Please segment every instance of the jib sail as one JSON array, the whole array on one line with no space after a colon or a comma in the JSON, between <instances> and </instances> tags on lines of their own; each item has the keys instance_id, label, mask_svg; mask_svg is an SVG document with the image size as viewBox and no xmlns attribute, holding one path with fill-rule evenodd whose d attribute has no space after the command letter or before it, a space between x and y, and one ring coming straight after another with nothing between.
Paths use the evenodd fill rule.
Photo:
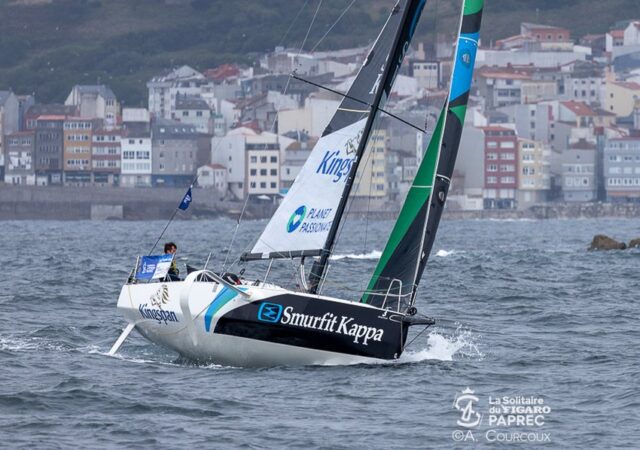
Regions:
<instances>
[{"instance_id":1,"label":"jib sail","mask_svg":"<svg viewBox=\"0 0 640 450\"><path fill-rule=\"evenodd\" d=\"M386 301L395 303L399 297L409 304L413 302L416 289L431 251L450 185L464 122L478 44L484 0L464 0L449 95L438 121L431 140L392 232L362 300L379 307Z\"/></svg>"}]
</instances>

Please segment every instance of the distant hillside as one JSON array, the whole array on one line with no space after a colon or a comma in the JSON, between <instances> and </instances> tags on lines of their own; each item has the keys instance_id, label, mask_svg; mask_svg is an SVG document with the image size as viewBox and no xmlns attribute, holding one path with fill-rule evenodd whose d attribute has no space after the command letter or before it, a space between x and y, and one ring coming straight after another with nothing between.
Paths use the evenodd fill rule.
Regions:
<instances>
[{"instance_id":1,"label":"distant hillside","mask_svg":"<svg viewBox=\"0 0 640 450\"><path fill-rule=\"evenodd\" d=\"M202 70L225 62L251 63L259 53L271 50L277 45L300 46L319 1L310 0L297 21L292 22L306 0L56 0L50 1L0 0L0 89L10 88L19 93L36 93L39 102L62 101L75 83L108 83L126 105L144 105L146 101L145 81L162 69L180 64L189 64ZM575 38L587 33L603 33L616 21L640 16L639 0L487 0L483 38L486 42L517 33L522 20L570 27ZM393 0L358 0L318 48L327 49L366 44L375 37ZM450 34L455 27L459 1L429 0L416 39L428 39L434 32ZM314 46L351 0L324 0L306 46L307 50Z\"/></svg>"}]
</instances>

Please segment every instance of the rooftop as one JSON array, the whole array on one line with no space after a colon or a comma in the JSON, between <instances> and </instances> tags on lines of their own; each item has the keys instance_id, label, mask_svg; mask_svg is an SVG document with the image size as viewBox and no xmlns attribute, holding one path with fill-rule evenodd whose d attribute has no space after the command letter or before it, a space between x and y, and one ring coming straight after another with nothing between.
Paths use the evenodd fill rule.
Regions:
<instances>
[{"instance_id":1,"label":"rooftop","mask_svg":"<svg viewBox=\"0 0 640 450\"><path fill-rule=\"evenodd\" d=\"M618 81L614 81L613 84L614 84L621 87L632 90L640 90L640 83L632 82Z\"/></svg>"},{"instance_id":2,"label":"rooftop","mask_svg":"<svg viewBox=\"0 0 640 450\"><path fill-rule=\"evenodd\" d=\"M4 105L12 93L11 91L0 91L0 106Z\"/></svg>"},{"instance_id":3,"label":"rooftop","mask_svg":"<svg viewBox=\"0 0 640 450\"><path fill-rule=\"evenodd\" d=\"M152 129L154 138L175 139L187 139L199 136L195 126L168 119L157 119L152 125Z\"/></svg>"},{"instance_id":4,"label":"rooftop","mask_svg":"<svg viewBox=\"0 0 640 450\"><path fill-rule=\"evenodd\" d=\"M210 110L209 106L200 96L190 95L185 94L183 95L177 95L176 100L176 110Z\"/></svg>"},{"instance_id":5,"label":"rooftop","mask_svg":"<svg viewBox=\"0 0 640 450\"><path fill-rule=\"evenodd\" d=\"M43 115L56 115L73 116L78 114L78 107L75 105L51 104L34 104L26 111L26 116L31 117L37 117Z\"/></svg>"},{"instance_id":6,"label":"rooftop","mask_svg":"<svg viewBox=\"0 0 640 450\"><path fill-rule=\"evenodd\" d=\"M99 95L106 99L116 99L114 92L108 86L104 85L76 85L73 89L78 91L81 94L88 94Z\"/></svg>"},{"instance_id":7,"label":"rooftop","mask_svg":"<svg viewBox=\"0 0 640 450\"><path fill-rule=\"evenodd\" d=\"M590 107L586 103L578 101L564 101L560 104L568 109L576 115L579 116L597 116L596 112Z\"/></svg>"},{"instance_id":8,"label":"rooftop","mask_svg":"<svg viewBox=\"0 0 640 450\"><path fill-rule=\"evenodd\" d=\"M237 65L229 64L224 64L213 69L206 70L204 73L205 77L219 83L229 78L235 77L240 74L240 70Z\"/></svg>"}]
</instances>

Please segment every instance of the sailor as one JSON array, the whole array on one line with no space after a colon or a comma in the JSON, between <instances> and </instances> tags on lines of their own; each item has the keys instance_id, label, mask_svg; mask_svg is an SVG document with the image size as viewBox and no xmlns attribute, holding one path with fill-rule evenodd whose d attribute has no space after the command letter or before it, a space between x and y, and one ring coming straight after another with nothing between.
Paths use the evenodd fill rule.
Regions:
<instances>
[{"instance_id":1,"label":"sailor","mask_svg":"<svg viewBox=\"0 0 640 450\"><path fill-rule=\"evenodd\" d=\"M167 281L181 281L181 278L179 276L179 270L176 263L175 256L167 274ZM177 250L177 246L174 242L169 242L164 245L164 254L170 254L175 255Z\"/></svg>"}]
</instances>

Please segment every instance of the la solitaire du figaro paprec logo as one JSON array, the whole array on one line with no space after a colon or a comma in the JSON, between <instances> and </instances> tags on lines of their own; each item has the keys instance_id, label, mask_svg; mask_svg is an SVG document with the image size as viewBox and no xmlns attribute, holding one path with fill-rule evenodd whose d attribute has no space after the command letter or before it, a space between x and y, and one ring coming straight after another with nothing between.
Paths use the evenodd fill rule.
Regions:
<instances>
[{"instance_id":1,"label":"la solitaire du figaro paprec logo","mask_svg":"<svg viewBox=\"0 0 640 450\"><path fill-rule=\"evenodd\" d=\"M454 402L454 408L462 414L456 423L460 426L469 429L475 428L479 426L483 416L473 408L479 403L479 398L475 395L474 391L467 387L462 393L463 394L457 396Z\"/></svg>"}]
</instances>

